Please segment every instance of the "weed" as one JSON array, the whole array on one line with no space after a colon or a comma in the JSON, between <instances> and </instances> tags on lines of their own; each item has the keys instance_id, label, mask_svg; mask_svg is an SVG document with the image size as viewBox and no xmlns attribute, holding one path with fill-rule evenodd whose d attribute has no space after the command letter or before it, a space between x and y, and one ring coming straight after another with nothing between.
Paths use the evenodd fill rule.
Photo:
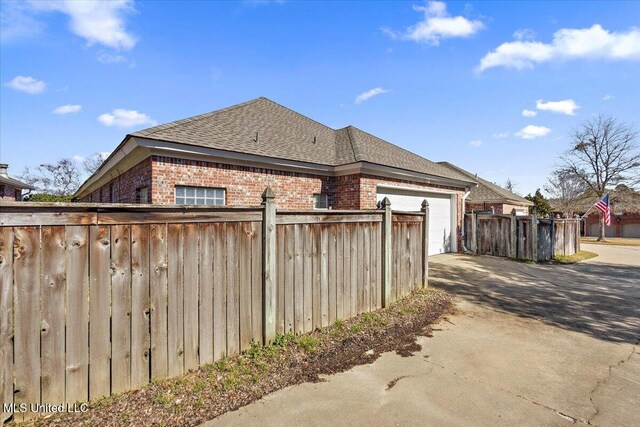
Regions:
<instances>
[{"instance_id":1,"label":"weed","mask_svg":"<svg viewBox=\"0 0 640 427\"><path fill-rule=\"evenodd\" d=\"M303 335L296 338L296 345L300 348L307 352L313 352L317 347L319 343L318 339L314 338L313 336L307 335Z\"/></svg>"},{"instance_id":2,"label":"weed","mask_svg":"<svg viewBox=\"0 0 640 427\"><path fill-rule=\"evenodd\" d=\"M291 342L295 340L295 336L296 335L291 332L289 332L285 334L276 334L276 337L273 344L278 347L282 347L283 348L287 346Z\"/></svg>"},{"instance_id":3,"label":"weed","mask_svg":"<svg viewBox=\"0 0 640 427\"><path fill-rule=\"evenodd\" d=\"M334 327L339 330L342 330L344 326L344 321L340 319L339 319L334 322Z\"/></svg>"},{"instance_id":4,"label":"weed","mask_svg":"<svg viewBox=\"0 0 640 427\"><path fill-rule=\"evenodd\" d=\"M357 334L361 332L362 328L359 324L354 324L349 328L349 332L352 334Z\"/></svg>"},{"instance_id":5,"label":"weed","mask_svg":"<svg viewBox=\"0 0 640 427\"><path fill-rule=\"evenodd\" d=\"M170 403L170 399L167 393L163 393L155 396L153 400L154 404L161 405L166 405Z\"/></svg>"},{"instance_id":6,"label":"weed","mask_svg":"<svg viewBox=\"0 0 640 427\"><path fill-rule=\"evenodd\" d=\"M203 381L199 381L196 381L192 388L192 392L197 393L205 389L206 385L207 384Z\"/></svg>"}]
</instances>

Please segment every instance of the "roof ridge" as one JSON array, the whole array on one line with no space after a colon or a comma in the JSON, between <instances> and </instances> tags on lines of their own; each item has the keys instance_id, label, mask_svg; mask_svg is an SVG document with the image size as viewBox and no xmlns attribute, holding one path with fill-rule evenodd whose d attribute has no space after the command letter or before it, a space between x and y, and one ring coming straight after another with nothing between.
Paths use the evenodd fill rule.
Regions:
<instances>
[{"instance_id":1,"label":"roof ridge","mask_svg":"<svg viewBox=\"0 0 640 427\"><path fill-rule=\"evenodd\" d=\"M299 116L306 120L313 122L334 132L337 132L337 129L335 129L329 126L309 117L302 114L292 109L272 100L268 98L264 97L260 97L259 99L263 99L277 106L292 112L298 116Z\"/></svg>"},{"instance_id":2,"label":"roof ridge","mask_svg":"<svg viewBox=\"0 0 640 427\"><path fill-rule=\"evenodd\" d=\"M219 109L207 112L164 124L157 125L155 126L137 131L131 134L135 136L137 133L148 132L148 134L140 136L149 136L160 131L169 129L179 125L207 118L215 114L229 111L255 103L261 100L271 101L264 97L259 97L254 99ZM152 131L148 131L151 129L156 129Z\"/></svg>"}]
</instances>

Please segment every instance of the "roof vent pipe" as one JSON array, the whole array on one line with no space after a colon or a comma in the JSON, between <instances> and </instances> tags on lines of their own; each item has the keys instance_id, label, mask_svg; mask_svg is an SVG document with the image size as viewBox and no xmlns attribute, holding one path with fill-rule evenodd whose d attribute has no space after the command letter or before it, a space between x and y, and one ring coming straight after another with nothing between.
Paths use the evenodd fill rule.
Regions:
<instances>
[{"instance_id":1,"label":"roof vent pipe","mask_svg":"<svg viewBox=\"0 0 640 427\"><path fill-rule=\"evenodd\" d=\"M7 177L8 177L8 164L2 163L0 165L0 176Z\"/></svg>"}]
</instances>

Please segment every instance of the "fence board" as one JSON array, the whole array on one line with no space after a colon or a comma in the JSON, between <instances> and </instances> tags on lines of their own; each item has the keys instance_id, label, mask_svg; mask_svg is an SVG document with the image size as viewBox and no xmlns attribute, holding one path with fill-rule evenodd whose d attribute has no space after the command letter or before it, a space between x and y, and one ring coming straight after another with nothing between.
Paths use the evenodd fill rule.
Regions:
<instances>
[{"instance_id":1,"label":"fence board","mask_svg":"<svg viewBox=\"0 0 640 427\"><path fill-rule=\"evenodd\" d=\"M252 312L251 297L252 286L251 279L251 223L246 222L239 225L239 240L238 245L239 267L239 315L240 337L240 351L246 350L250 346L252 337L251 324L251 310Z\"/></svg>"},{"instance_id":2,"label":"fence board","mask_svg":"<svg viewBox=\"0 0 640 427\"><path fill-rule=\"evenodd\" d=\"M252 284L251 295L252 319L251 317L252 329L252 340L256 343L262 344L263 340L262 324L263 320L262 314L263 308L262 262L262 239L261 224L258 222L251 222L251 266L252 270L251 279Z\"/></svg>"},{"instance_id":3,"label":"fence board","mask_svg":"<svg viewBox=\"0 0 640 427\"><path fill-rule=\"evenodd\" d=\"M184 371L192 370L197 368L199 364L199 304L199 267L200 263L199 234L198 224L191 223L183 225L183 315L184 319L183 330L183 343L184 353L183 357ZM220 227L219 225L215 231L217 233Z\"/></svg>"},{"instance_id":4,"label":"fence board","mask_svg":"<svg viewBox=\"0 0 640 427\"><path fill-rule=\"evenodd\" d=\"M363 244L363 307L363 311L370 311L371 307L371 276L370 265L371 249L370 228L369 224L363 224L362 226L364 243Z\"/></svg>"},{"instance_id":5,"label":"fence board","mask_svg":"<svg viewBox=\"0 0 640 427\"><path fill-rule=\"evenodd\" d=\"M294 235L294 245L293 249L294 259L294 276L293 291L294 313L294 330L296 334L301 334L304 330L304 281L303 266L304 236L302 233L302 225L300 224L293 225Z\"/></svg>"},{"instance_id":6,"label":"fence board","mask_svg":"<svg viewBox=\"0 0 640 427\"><path fill-rule=\"evenodd\" d=\"M376 268L375 280L376 308L382 308L382 237L381 232L382 228L382 224L373 223L373 227L375 231L375 253L374 257L375 263L374 267Z\"/></svg>"},{"instance_id":7,"label":"fence board","mask_svg":"<svg viewBox=\"0 0 640 427\"><path fill-rule=\"evenodd\" d=\"M148 225L132 225L131 230L131 333L131 382L132 388L138 388L148 383L150 378L149 362L150 358L150 329L149 255L150 229Z\"/></svg>"},{"instance_id":8,"label":"fence board","mask_svg":"<svg viewBox=\"0 0 640 427\"><path fill-rule=\"evenodd\" d=\"M337 260L336 269L336 319L345 319L344 310L344 241L345 237L344 236L345 224L341 223L336 225L336 262Z\"/></svg>"},{"instance_id":9,"label":"fence board","mask_svg":"<svg viewBox=\"0 0 640 427\"><path fill-rule=\"evenodd\" d=\"M167 244L167 228L166 224L152 224L150 227L150 295L151 309L150 313L151 349L151 379L160 379L166 377L168 373L167 338Z\"/></svg>"},{"instance_id":10,"label":"fence board","mask_svg":"<svg viewBox=\"0 0 640 427\"><path fill-rule=\"evenodd\" d=\"M322 326L321 292L321 253L322 249L321 236L321 225L311 224L312 248L312 299L312 324L313 328L318 328Z\"/></svg>"},{"instance_id":11,"label":"fence board","mask_svg":"<svg viewBox=\"0 0 640 427\"><path fill-rule=\"evenodd\" d=\"M89 275L90 279L89 300L90 304L89 309L90 322L89 339L89 365L90 369L89 376L89 395L91 399L110 395L110 362L111 356L110 333L110 299L111 295L110 234L110 228L106 226L90 226L90 240L91 244L90 251Z\"/></svg>"},{"instance_id":12,"label":"fence board","mask_svg":"<svg viewBox=\"0 0 640 427\"><path fill-rule=\"evenodd\" d=\"M364 247L365 245L363 228L359 225L356 226L357 234L357 239L358 244L357 255L357 314L361 314L364 310L364 296L365 280L364 269L365 265L364 258L365 254Z\"/></svg>"},{"instance_id":13,"label":"fence board","mask_svg":"<svg viewBox=\"0 0 640 427\"><path fill-rule=\"evenodd\" d=\"M358 265L358 243L357 224L349 224L350 232L350 252L351 256L350 265L350 302L351 304L350 315L355 317L358 313L358 288L357 283L358 275L357 277Z\"/></svg>"},{"instance_id":14,"label":"fence board","mask_svg":"<svg viewBox=\"0 0 640 427\"><path fill-rule=\"evenodd\" d=\"M27 403L40 403L40 281L32 279L40 277L40 259L41 255L39 235L40 231L39 227L15 227L14 232L14 308L15 312L14 331L14 359L19 362L14 366L15 382L15 392L14 399L16 404ZM30 418L32 414L16 414L17 419L25 419Z\"/></svg>"},{"instance_id":15,"label":"fence board","mask_svg":"<svg viewBox=\"0 0 640 427\"><path fill-rule=\"evenodd\" d=\"M345 318L348 318L352 316L351 311L351 259L353 255L350 253L351 247L351 224L345 224L343 232L343 253L344 257L342 274L343 276L343 313Z\"/></svg>"},{"instance_id":16,"label":"fence board","mask_svg":"<svg viewBox=\"0 0 640 427\"><path fill-rule=\"evenodd\" d=\"M276 268L277 281L276 286L277 302L276 317L277 333L283 334L285 329L285 253L286 255L285 246L285 226L276 226L276 241L277 239L276 248L277 255L276 260L277 265Z\"/></svg>"},{"instance_id":17,"label":"fence board","mask_svg":"<svg viewBox=\"0 0 640 427\"><path fill-rule=\"evenodd\" d=\"M303 304L303 332L309 332L313 330L313 281L313 238L310 224L304 224L302 233L304 237L303 264L303 293L304 297Z\"/></svg>"},{"instance_id":18,"label":"fence board","mask_svg":"<svg viewBox=\"0 0 640 427\"><path fill-rule=\"evenodd\" d=\"M14 292L13 291L13 249L14 239L13 230L9 227L0 227L0 339L0 398L2 403L13 404L14 383L13 362L13 336L14 332L13 311ZM12 412L5 412L3 407L0 413L0 424L12 416Z\"/></svg>"},{"instance_id":19,"label":"fence board","mask_svg":"<svg viewBox=\"0 0 640 427\"><path fill-rule=\"evenodd\" d=\"M111 361L112 393L117 393L129 390L131 386L131 361L130 357L131 339L131 275L130 266L131 262L130 251L130 225L116 225L111 227L111 254L112 266L111 289L111 321L112 335L111 346L112 357Z\"/></svg>"},{"instance_id":20,"label":"fence board","mask_svg":"<svg viewBox=\"0 0 640 427\"><path fill-rule=\"evenodd\" d=\"M320 303L321 325L323 328L329 324L329 303L328 299L329 285L328 253L329 243L328 226L324 225L320 225L320 241L321 245L320 252Z\"/></svg>"},{"instance_id":21,"label":"fence board","mask_svg":"<svg viewBox=\"0 0 640 427\"><path fill-rule=\"evenodd\" d=\"M233 355L238 353L240 348L239 335L239 289L238 234L239 228L238 224L227 224L227 355Z\"/></svg>"},{"instance_id":22,"label":"fence board","mask_svg":"<svg viewBox=\"0 0 640 427\"><path fill-rule=\"evenodd\" d=\"M168 224L167 229L167 246L168 260L167 279L168 307L167 311L168 339L168 376L174 376L181 375L184 371L184 263L184 247L183 224Z\"/></svg>"},{"instance_id":23,"label":"fence board","mask_svg":"<svg viewBox=\"0 0 640 427\"><path fill-rule=\"evenodd\" d=\"M336 255L336 248L337 244L336 239L336 225L332 224L327 226L328 256L327 255L328 274L328 295L327 299L328 305L328 320L329 324L333 324L336 319L337 306L336 301L336 294L337 290L336 288L337 280L336 282L337 273L336 268L337 264Z\"/></svg>"},{"instance_id":24,"label":"fence board","mask_svg":"<svg viewBox=\"0 0 640 427\"><path fill-rule=\"evenodd\" d=\"M294 269L295 245L294 225L285 225L284 228L284 281L284 332L287 333L294 331Z\"/></svg>"},{"instance_id":25,"label":"fence board","mask_svg":"<svg viewBox=\"0 0 640 427\"><path fill-rule=\"evenodd\" d=\"M214 293L213 272L214 257L213 250L213 236L216 225L210 224L199 224L199 231L199 310L199 357L201 365L213 362L214 358L214 326L213 291ZM228 224L227 227L234 227L235 225Z\"/></svg>"},{"instance_id":26,"label":"fence board","mask_svg":"<svg viewBox=\"0 0 640 427\"><path fill-rule=\"evenodd\" d=\"M66 282L65 227L61 226L41 227L41 249L43 255L41 259L41 321L41 352L40 356L41 370L41 403L59 404L65 402L65 304Z\"/></svg>"},{"instance_id":27,"label":"fence board","mask_svg":"<svg viewBox=\"0 0 640 427\"><path fill-rule=\"evenodd\" d=\"M227 237L227 224L222 224L214 229L214 241L213 248L214 252L213 261L214 262L213 269L213 313L214 317L213 324L214 331L213 338L214 360L218 360L226 356L227 352L227 249L226 245Z\"/></svg>"}]
</instances>

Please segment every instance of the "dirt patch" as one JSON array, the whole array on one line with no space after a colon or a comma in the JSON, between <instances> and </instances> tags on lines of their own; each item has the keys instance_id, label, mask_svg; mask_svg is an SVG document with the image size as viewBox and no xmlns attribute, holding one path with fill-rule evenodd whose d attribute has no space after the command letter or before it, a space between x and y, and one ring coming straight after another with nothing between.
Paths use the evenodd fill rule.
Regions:
<instances>
[{"instance_id":1,"label":"dirt patch","mask_svg":"<svg viewBox=\"0 0 640 427\"><path fill-rule=\"evenodd\" d=\"M43 419L35 419L31 424L42 426L79 426L90 425L113 426L149 426L153 425L176 426L193 426L246 405L270 393L291 385L321 381L320 376L346 371L357 365L373 363L383 352L394 351L407 358L422 348L415 342L418 336L431 336L430 326L451 308L451 298L443 291L429 288L416 291L391 307L343 321L337 321L331 326L303 335L280 335L273 344L264 347L255 345L241 355L224 359L178 378L155 382L142 389L103 399L91 404L89 412L76 414L62 414ZM402 378L398 378L389 384L387 389L391 388Z\"/></svg>"}]
</instances>

